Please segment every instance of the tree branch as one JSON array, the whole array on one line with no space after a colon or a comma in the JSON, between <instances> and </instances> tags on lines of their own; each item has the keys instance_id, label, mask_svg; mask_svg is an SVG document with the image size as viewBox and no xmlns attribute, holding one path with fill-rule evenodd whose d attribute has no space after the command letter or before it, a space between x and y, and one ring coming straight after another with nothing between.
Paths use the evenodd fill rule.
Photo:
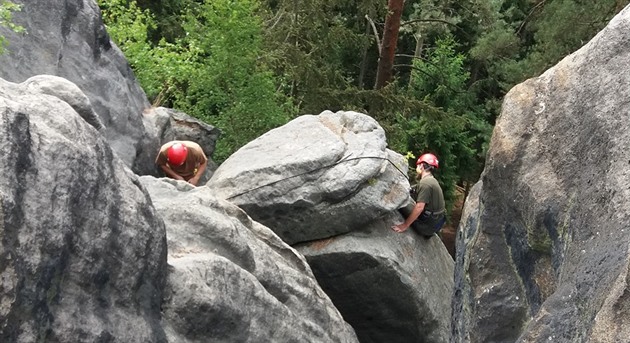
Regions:
<instances>
[{"instance_id":1,"label":"tree branch","mask_svg":"<svg viewBox=\"0 0 630 343\"><path fill-rule=\"evenodd\" d=\"M273 30L278 23L279 23L283 16L284 16L285 12L281 9L276 14L276 18L269 20L269 22L274 21L272 25L267 28L269 30Z\"/></svg>"},{"instance_id":2,"label":"tree branch","mask_svg":"<svg viewBox=\"0 0 630 343\"><path fill-rule=\"evenodd\" d=\"M376 26L373 20L366 14L365 17L368 21L370 24L373 30L373 31L376 41L379 53L380 54L382 47L380 41L380 40Z\"/></svg>"},{"instance_id":3,"label":"tree branch","mask_svg":"<svg viewBox=\"0 0 630 343\"><path fill-rule=\"evenodd\" d=\"M401 23L401 27L407 25L418 22L438 22L446 24L452 26L456 28L460 28L457 25L452 23L445 20L439 19L416 19Z\"/></svg>"},{"instance_id":4,"label":"tree branch","mask_svg":"<svg viewBox=\"0 0 630 343\"><path fill-rule=\"evenodd\" d=\"M445 80L441 74L440 74L438 78L431 74L426 72L420 68L417 67L413 65L403 64L396 64L398 65L394 65L394 67L408 67L425 75L432 79L438 79L441 81ZM468 92L464 91L459 91L454 89L448 85L446 84L441 84L441 86L443 86L450 90L452 92L456 94L464 94Z\"/></svg>"},{"instance_id":5,"label":"tree branch","mask_svg":"<svg viewBox=\"0 0 630 343\"><path fill-rule=\"evenodd\" d=\"M399 57L409 57L411 58L425 60L422 57L413 55L405 54L397 54L394 56Z\"/></svg>"},{"instance_id":6,"label":"tree branch","mask_svg":"<svg viewBox=\"0 0 630 343\"><path fill-rule=\"evenodd\" d=\"M516 33L516 36L518 36L529 20L530 18L537 9L545 4L546 0L542 0L534 6L527 16L523 21L519 27L519 28Z\"/></svg>"}]
</instances>

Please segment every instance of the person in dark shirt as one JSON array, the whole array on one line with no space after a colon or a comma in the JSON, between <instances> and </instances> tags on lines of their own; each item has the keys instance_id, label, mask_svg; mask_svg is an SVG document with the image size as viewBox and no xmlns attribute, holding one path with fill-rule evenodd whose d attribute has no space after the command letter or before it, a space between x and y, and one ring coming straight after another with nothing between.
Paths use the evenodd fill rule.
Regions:
<instances>
[{"instance_id":1,"label":"person in dark shirt","mask_svg":"<svg viewBox=\"0 0 630 343\"><path fill-rule=\"evenodd\" d=\"M421 178L417 186L415 205L403 223L393 226L392 230L400 233L405 231L410 227L420 234L428 238L432 237L434 233L438 232L446 221L444 196L441 188L439 184L432 174L432 170L438 168L439 162L435 155L428 153L421 155L416 164L417 166L416 171Z\"/></svg>"}]
</instances>

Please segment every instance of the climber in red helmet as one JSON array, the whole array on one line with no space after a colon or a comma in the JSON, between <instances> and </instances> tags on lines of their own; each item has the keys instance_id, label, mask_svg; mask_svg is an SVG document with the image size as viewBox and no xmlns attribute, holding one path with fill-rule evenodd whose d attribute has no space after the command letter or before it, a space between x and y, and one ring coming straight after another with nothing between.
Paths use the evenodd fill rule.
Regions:
<instances>
[{"instance_id":1,"label":"climber in red helmet","mask_svg":"<svg viewBox=\"0 0 630 343\"><path fill-rule=\"evenodd\" d=\"M207 158L201 147L196 143L189 141L172 141L163 145L159 152L155 163L171 178L179 180L184 180L196 186L204 172L207 165Z\"/></svg>"},{"instance_id":2,"label":"climber in red helmet","mask_svg":"<svg viewBox=\"0 0 630 343\"><path fill-rule=\"evenodd\" d=\"M428 239L440 230L445 221L445 204L442 190L438 182L432 175L432 170L438 168L439 162L435 155L428 153L418 157L416 171L421 178L416 187L416 203L413 209L406 209L408 214L404 222L392 227L393 230L400 233L405 231L410 227Z\"/></svg>"}]
</instances>

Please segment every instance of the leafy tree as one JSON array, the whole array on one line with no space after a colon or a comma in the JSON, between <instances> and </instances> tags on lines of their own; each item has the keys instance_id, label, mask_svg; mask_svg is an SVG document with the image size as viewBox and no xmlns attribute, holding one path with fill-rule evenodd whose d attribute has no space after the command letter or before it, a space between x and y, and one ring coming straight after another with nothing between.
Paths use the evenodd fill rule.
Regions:
<instances>
[{"instance_id":1,"label":"leafy tree","mask_svg":"<svg viewBox=\"0 0 630 343\"><path fill-rule=\"evenodd\" d=\"M300 113L318 113L326 109L340 109L327 106L326 101L336 102L342 99L325 99L330 93L343 90L354 92L359 82L361 71L373 74L361 76L361 84L368 84L367 78L375 76L377 53L371 31L366 32L366 17L385 17L386 7L374 0L307 0L298 2L291 0L268 0L264 2L262 15L264 19L265 53L264 57L280 80L279 90L291 98L297 106ZM366 66L362 70L361 65L366 65L366 54L369 47L373 48L370 61L374 63L374 68Z\"/></svg>"},{"instance_id":2,"label":"leafy tree","mask_svg":"<svg viewBox=\"0 0 630 343\"><path fill-rule=\"evenodd\" d=\"M533 19L529 23L524 21L520 30L533 30L533 43L530 51L520 65L526 77L534 76L549 68L563 58L581 47L604 27L618 11L622 4L627 5L630 1L608 0L593 1L563 0L555 0L540 6L532 12ZM519 79L512 82L519 82Z\"/></svg>"},{"instance_id":3,"label":"leafy tree","mask_svg":"<svg viewBox=\"0 0 630 343\"><path fill-rule=\"evenodd\" d=\"M443 186L447 201L450 205L455 198L454 189L455 184L465 182L470 183L476 181L482 169L486 145L491 129L487 121L487 113L481 105L477 104L473 93L468 92L468 83L469 74L465 69L465 59L463 54L455 52L457 45L452 36L449 35L436 41L436 47L430 51L426 59L415 59L414 64L414 75L408 92L415 97L420 98L442 110L442 112L427 112L406 117L400 116L398 120L399 127L407 134L407 149L418 153L430 151L439 156L441 167L437 176Z\"/></svg>"},{"instance_id":4,"label":"leafy tree","mask_svg":"<svg viewBox=\"0 0 630 343\"><path fill-rule=\"evenodd\" d=\"M457 24L462 20L454 9L451 1L445 0L421 0L412 4L410 13L407 21L401 24L401 31L403 35L410 35L414 38L415 47L412 55L398 54L402 57L422 58L425 54L424 48L432 43L436 37L452 33L458 28ZM412 74L408 83L411 84Z\"/></svg>"},{"instance_id":5,"label":"leafy tree","mask_svg":"<svg viewBox=\"0 0 630 343\"><path fill-rule=\"evenodd\" d=\"M21 6L5 0L0 0L0 27L7 27L15 32L20 33L26 32L22 26L17 25L12 22L12 13L21 10ZM0 55L4 52L8 44L4 36L0 35Z\"/></svg>"},{"instance_id":6,"label":"leafy tree","mask_svg":"<svg viewBox=\"0 0 630 343\"><path fill-rule=\"evenodd\" d=\"M286 123L290 119L291 107L286 99L276 94L274 79L270 71L259 62L262 40L260 19L255 14L257 2L250 0L233 1L229 0L218 0L190 3L179 19L184 34L172 43L163 38L155 46L149 42L147 34L155 25L155 20L149 10L141 10L134 1L115 0L103 5L104 16L109 24L108 30L124 51L149 97L159 104L165 104L213 124L222 130L222 138L218 141L214 159L220 162L243 145L270 129Z\"/></svg>"},{"instance_id":7,"label":"leafy tree","mask_svg":"<svg viewBox=\"0 0 630 343\"><path fill-rule=\"evenodd\" d=\"M630 0L607 0L595 1L563 0L544 0L533 2L522 0L505 0L489 1L475 0L468 3L472 11L462 13L474 13L465 20L467 32L474 34L474 39L468 41L471 60L472 84L479 97L485 99L487 106L492 112L491 124L499 111L500 100L507 91L518 83L540 74L564 57L580 48L607 24Z\"/></svg>"},{"instance_id":8,"label":"leafy tree","mask_svg":"<svg viewBox=\"0 0 630 343\"><path fill-rule=\"evenodd\" d=\"M154 18L150 11L139 8L135 1L121 0L97 0L101 9L103 18L110 36L122 50L135 73L137 78L150 99L155 99L162 89L164 83L163 79L168 79L171 65L168 60L178 59L177 55L168 48L151 46L147 34L150 29L155 28ZM159 69L163 69L159 73L161 79L154 77ZM167 68L161 68L162 64Z\"/></svg>"},{"instance_id":9,"label":"leafy tree","mask_svg":"<svg viewBox=\"0 0 630 343\"><path fill-rule=\"evenodd\" d=\"M191 4L198 2L197 0L136 0L138 7L144 10L147 10L154 15L155 27L148 28L148 38L151 43L156 45L163 39L170 43L175 43L176 39L186 34L182 27L181 16Z\"/></svg>"}]
</instances>

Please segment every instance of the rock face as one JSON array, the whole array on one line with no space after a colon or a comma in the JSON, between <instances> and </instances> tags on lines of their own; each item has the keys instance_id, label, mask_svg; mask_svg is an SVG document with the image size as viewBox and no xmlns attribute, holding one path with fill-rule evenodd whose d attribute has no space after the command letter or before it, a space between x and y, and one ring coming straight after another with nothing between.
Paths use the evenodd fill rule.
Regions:
<instances>
[{"instance_id":1,"label":"rock face","mask_svg":"<svg viewBox=\"0 0 630 343\"><path fill-rule=\"evenodd\" d=\"M153 162L155 152L141 146L146 134L142 120L142 111L150 106L146 97L136 80L124 56L111 41L100 18L100 11L94 0L57 0L39 1L11 0L22 5L22 11L13 13L14 22L26 28L28 34L17 34L4 27L0 27L0 35L4 36L9 43L7 50L0 58L0 77L10 82L21 83L31 77L42 74L55 75L69 80L81 89L88 98L95 113L105 127L102 133L119 157L138 174L155 174Z\"/></svg>"},{"instance_id":2,"label":"rock face","mask_svg":"<svg viewBox=\"0 0 630 343\"><path fill-rule=\"evenodd\" d=\"M73 83L63 78L50 75L38 75L29 78L19 86L30 93L51 95L56 97L70 105L84 120L98 130L105 128L97 114L95 113L89 100L81 90Z\"/></svg>"},{"instance_id":3,"label":"rock face","mask_svg":"<svg viewBox=\"0 0 630 343\"><path fill-rule=\"evenodd\" d=\"M134 175L114 154L101 135L76 112L72 100L83 99L84 95L62 92L61 98L33 91L29 84L17 85L1 80L0 85L0 342L99 342L164 342L166 337L160 323L160 306L166 275L166 244L164 224L155 211L147 194Z\"/></svg>"},{"instance_id":4,"label":"rock face","mask_svg":"<svg viewBox=\"0 0 630 343\"><path fill-rule=\"evenodd\" d=\"M327 111L317 116L309 115L302 116L279 128L272 130L238 150L219 167L207 185L221 198L227 199L243 209L255 220L264 224L276 232L282 239L290 244L329 237L348 232L357 226L365 224L397 209L409 200L409 184L406 177L407 163L401 156L387 150L384 131L376 121L367 115L354 112L333 112Z\"/></svg>"},{"instance_id":5,"label":"rock face","mask_svg":"<svg viewBox=\"0 0 630 343\"><path fill-rule=\"evenodd\" d=\"M113 152L102 136L79 115L71 104L83 94L62 92L60 97L33 91L27 84L15 84L0 80L0 342L298 342L357 342L356 335L317 283L304 258L265 227L253 221L238 207L215 198L209 188L196 188L184 182L145 176L142 180L151 191L150 195L138 179ZM167 230L169 251L167 264Z\"/></svg>"},{"instance_id":6,"label":"rock face","mask_svg":"<svg viewBox=\"0 0 630 343\"><path fill-rule=\"evenodd\" d=\"M453 283L453 261L437 236L426 240L410 230L402 234L394 233L390 227L404 220L396 210L409 202L409 184L406 176L407 164L403 157L387 149L384 132L374 119L356 112L327 112L315 116L302 116L282 127L269 132L239 150L220 166L207 185L211 192L238 205L255 219L265 223L283 239L292 244L305 255L318 281L347 321L351 324L362 342L448 342L450 322L450 305Z\"/></svg>"},{"instance_id":7,"label":"rock face","mask_svg":"<svg viewBox=\"0 0 630 343\"><path fill-rule=\"evenodd\" d=\"M630 8L626 8L601 32L580 50L569 56L539 77L527 81L513 88L505 98L501 115L496 124L479 192L471 194L469 200L479 205L468 207L460 231L456 271L453 342L624 342L630 335L629 264L630 220L630 149L630 72Z\"/></svg>"},{"instance_id":8,"label":"rock face","mask_svg":"<svg viewBox=\"0 0 630 343\"><path fill-rule=\"evenodd\" d=\"M242 210L227 202L217 199L207 187L194 187L183 182L144 176L140 179L147 188L156 207L166 224L169 250L168 256L169 270L164 301L162 305L164 326L171 342L358 342L355 333L343 319L326 294L321 290L304 258L278 238L272 231L249 218Z\"/></svg>"},{"instance_id":9,"label":"rock face","mask_svg":"<svg viewBox=\"0 0 630 343\"><path fill-rule=\"evenodd\" d=\"M450 306L453 284L453 261L438 236L427 240L410 231L400 234L390 229L393 222L401 219L392 214L374 222L363 230L324 240L302 244L295 247L306 257L323 289L331 298L344 317L354 328L362 343L395 342L449 342Z\"/></svg>"}]
</instances>

